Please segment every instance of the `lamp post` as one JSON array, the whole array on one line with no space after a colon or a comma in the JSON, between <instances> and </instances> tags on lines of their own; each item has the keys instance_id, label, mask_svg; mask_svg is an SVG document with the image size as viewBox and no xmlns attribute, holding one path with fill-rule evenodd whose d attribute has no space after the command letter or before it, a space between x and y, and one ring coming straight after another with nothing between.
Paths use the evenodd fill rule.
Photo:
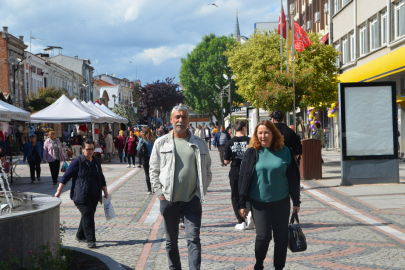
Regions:
<instances>
[{"instance_id":1,"label":"lamp post","mask_svg":"<svg viewBox=\"0 0 405 270\"><path fill-rule=\"evenodd\" d=\"M223 74L223 76L227 81L228 79L229 84L228 95L228 100L230 104L230 111L229 118L229 122L231 125L231 120L232 106L231 89L231 84L232 80L236 78L236 75L231 75L233 76L229 77L225 74Z\"/></svg>"},{"instance_id":2,"label":"lamp post","mask_svg":"<svg viewBox=\"0 0 405 270\"><path fill-rule=\"evenodd\" d=\"M13 77L13 92L12 101L13 105L16 105L17 101L16 103L15 93L16 95L16 74L18 70L20 65L23 60L19 58L16 58L16 62L18 63L12 63L13 71L14 72Z\"/></svg>"},{"instance_id":3,"label":"lamp post","mask_svg":"<svg viewBox=\"0 0 405 270\"><path fill-rule=\"evenodd\" d=\"M117 97L114 93L112 96L112 97L114 100L114 108L115 106L115 102Z\"/></svg>"},{"instance_id":4,"label":"lamp post","mask_svg":"<svg viewBox=\"0 0 405 270\"><path fill-rule=\"evenodd\" d=\"M295 8L295 4L291 4L290 7L291 23L292 39L291 58L292 66L292 70L293 90L293 125L296 126L296 107L295 88L295 82L294 78L295 74L294 66L295 56L294 35L294 22Z\"/></svg>"},{"instance_id":5,"label":"lamp post","mask_svg":"<svg viewBox=\"0 0 405 270\"><path fill-rule=\"evenodd\" d=\"M223 114L224 116L223 100L224 90L228 87L230 86L228 85L221 89L220 86L219 87L216 83L215 85L216 87L221 90L220 94L219 95L221 99L221 124L224 125L224 119Z\"/></svg>"}]
</instances>

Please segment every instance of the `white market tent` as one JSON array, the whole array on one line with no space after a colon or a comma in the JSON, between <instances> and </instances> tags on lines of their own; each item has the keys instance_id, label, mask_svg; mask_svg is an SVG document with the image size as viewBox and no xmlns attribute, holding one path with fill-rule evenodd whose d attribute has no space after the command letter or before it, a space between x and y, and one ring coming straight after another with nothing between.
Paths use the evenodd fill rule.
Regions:
<instances>
[{"instance_id":1,"label":"white market tent","mask_svg":"<svg viewBox=\"0 0 405 270\"><path fill-rule=\"evenodd\" d=\"M108 115L101 112L89 104L91 104L93 103L91 102L87 103L83 101L81 101L82 106L93 112L93 113L97 115L105 120L104 123L117 123L117 120L115 118L111 117Z\"/></svg>"},{"instance_id":2,"label":"white market tent","mask_svg":"<svg viewBox=\"0 0 405 270\"><path fill-rule=\"evenodd\" d=\"M0 100L0 120L3 121L8 121L12 120L26 122L30 122L31 117L30 112L21 109L17 107ZM2 119L4 118L5 120Z\"/></svg>"},{"instance_id":3,"label":"white market tent","mask_svg":"<svg viewBox=\"0 0 405 270\"><path fill-rule=\"evenodd\" d=\"M49 106L42 110L35 113L31 115L31 122L34 123L93 123L99 121L96 117L80 108L76 105L68 98L63 94L59 99Z\"/></svg>"},{"instance_id":4,"label":"white market tent","mask_svg":"<svg viewBox=\"0 0 405 270\"><path fill-rule=\"evenodd\" d=\"M82 110L87 112L88 113L92 115L97 119L94 123L106 123L110 120L105 117L103 117L93 111L88 107L83 105L77 98L74 98L72 101L74 104Z\"/></svg>"},{"instance_id":5,"label":"white market tent","mask_svg":"<svg viewBox=\"0 0 405 270\"><path fill-rule=\"evenodd\" d=\"M101 105L96 103L95 105L101 110L108 114L112 116L117 117L123 120L123 122L121 122L126 124L128 123L128 119L120 116L116 114L105 106L104 104Z\"/></svg>"},{"instance_id":6,"label":"white market tent","mask_svg":"<svg viewBox=\"0 0 405 270\"><path fill-rule=\"evenodd\" d=\"M109 114L108 114L102 110L98 108L95 104L89 101L89 102L86 104L94 110L98 112L103 115L112 119L114 119L113 123L123 123L124 120L121 118L113 116Z\"/></svg>"}]
</instances>

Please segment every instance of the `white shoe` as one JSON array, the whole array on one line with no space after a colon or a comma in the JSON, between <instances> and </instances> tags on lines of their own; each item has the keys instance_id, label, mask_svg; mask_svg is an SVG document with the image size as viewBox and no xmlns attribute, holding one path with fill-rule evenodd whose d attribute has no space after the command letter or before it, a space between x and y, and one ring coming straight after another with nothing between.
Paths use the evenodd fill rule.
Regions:
<instances>
[{"instance_id":1,"label":"white shoe","mask_svg":"<svg viewBox=\"0 0 405 270\"><path fill-rule=\"evenodd\" d=\"M247 219L247 229L253 229L255 226L252 215L251 210L248 214Z\"/></svg>"},{"instance_id":2,"label":"white shoe","mask_svg":"<svg viewBox=\"0 0 405 270\"><path fill-rule=\"evenodd\" d=\"M246 223L244 222L241 223L236 225L235 228L235 229L240 230L246 230Z\"/></svg>"},{"instance_id":3,"label":"white shoe","mask_svg":"<svg viewBox=\"0 0 405 270\"><path fill-rule=\"evenodd\" d=\"M127 165L127 168L130 168L130 165Z\"/></svg>"},{"instance_id":4,"label":"white shoe","mask_svg":"<svg viewBox=\"0 0 405 270\"><path fill-rule=\"evenodd\" d=\"M304 190L304 187L301 183L300 188L302 190Z\"/></svg>"},{"instance_id":5,"label":"white shoe","mask_svg":"<svg viewBox=\"0 0 405 270\"><path fill-rule=\"evenodd\" d=\"M131 167L136 168L136 166L134 165Z\"/></svg>"}]
</instances>

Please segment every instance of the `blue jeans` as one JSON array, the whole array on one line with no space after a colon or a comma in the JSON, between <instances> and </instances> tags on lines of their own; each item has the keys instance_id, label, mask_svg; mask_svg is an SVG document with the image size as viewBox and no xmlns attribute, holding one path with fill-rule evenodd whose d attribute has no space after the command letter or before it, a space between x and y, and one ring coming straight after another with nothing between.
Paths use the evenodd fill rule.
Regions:
<instances>
[{"instance_id":1,"label":"blue jeans","mask_svg":"<svg viewBox=\"0 0 405 270\"><path fill-rule=\"evenodd\" d=\"M178 246L179 226L179 221L181 217L184 218L184 222L188 249L188 254L189 270L199 270L201 263L201 255L200 232L202 213L202 208L200 200L197 196L194 196L192 200L188 202L170 202L166 200L160 200L160 211L163 217L165 223L166 241L166 252L169 264L169 269L174 270L181 270L181 264Z\"/></svg>"}]
</instances>

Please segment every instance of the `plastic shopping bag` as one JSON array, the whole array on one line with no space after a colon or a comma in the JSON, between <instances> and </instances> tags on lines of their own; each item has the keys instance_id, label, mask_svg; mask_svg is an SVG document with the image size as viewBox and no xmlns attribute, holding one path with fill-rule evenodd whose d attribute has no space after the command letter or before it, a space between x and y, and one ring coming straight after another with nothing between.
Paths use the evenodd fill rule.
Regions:
<instances>
[{"instance_id":1,"label":"plastic shopping bag","mask_svg":"<svg viewBox=\"0 0 405 270\"><path fill-rule=\"evenodd\" d=\"M66 172L68 168L68 163L65 161L64 161L61 167L61 172Z\"/></svg>"},{"instance_id":2,"label":"plastic shopping bag","mask_svg":"<svg viewBox=\"0 0 405 270\"><path fill-rule=\"evenodd\" d=\"M109 193L107 200L103 195L103 200L105 216L107 220L108 221L113 218L115 218L115 212L113 207L111 203L111 199L112 199L110 194Z\"/></svg>"}]
</instances>

